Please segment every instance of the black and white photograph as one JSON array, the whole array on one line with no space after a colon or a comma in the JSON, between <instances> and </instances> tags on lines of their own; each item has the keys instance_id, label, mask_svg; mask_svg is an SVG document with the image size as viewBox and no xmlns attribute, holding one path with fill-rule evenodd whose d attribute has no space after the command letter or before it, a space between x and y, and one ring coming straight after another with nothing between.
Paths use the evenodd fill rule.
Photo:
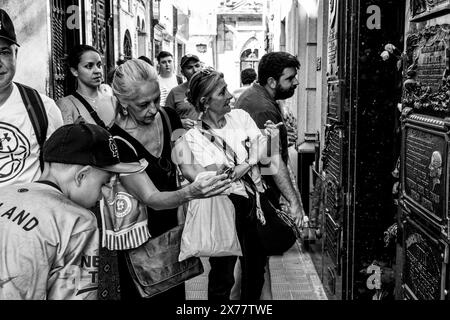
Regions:
<instances>
[{"instance_id":1,"label":"black and white photograph","mask_svg":"<svg viewBox=\"0 0 450 320\"><path fill-rule=\"evenodd\" d=\"M27 300L55 301L86 300L147 305L166 318L189 319L241 317L272 318L303 307L313 312L346 303L450 300L450 195L450 0L0 0L0 306Z\"/></svg>"}]
</instances>

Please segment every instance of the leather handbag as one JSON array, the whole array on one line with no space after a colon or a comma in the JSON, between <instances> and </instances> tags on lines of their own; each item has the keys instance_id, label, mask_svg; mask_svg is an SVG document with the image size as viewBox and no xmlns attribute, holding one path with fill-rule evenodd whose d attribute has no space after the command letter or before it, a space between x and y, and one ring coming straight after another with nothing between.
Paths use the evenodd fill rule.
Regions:
<instances>
[{"instance_id":1,"label":"leather handbag","mask_svg":"<svg viewBox=\"0 0 450 320\"><path fill-rule=\"evenodd\" d=\"M265 193L260 195L261 208L264 213L266 224L257 223L257 231L260 241L267 256L281 255L292 247L300 235L299 231L291 217L286 213L276 208L270 201Z\"/></svg>"},{"instance_id":2,"label":"leather handbag","mask_svg":"<svg viewBox=\"0 0 450 320\"><path fill-rule=\"evenodd\" d=\"M126 251L126 262L132 278L138 291L143 298L149 298L166 291L181 284L186 281L202 274L204 270L201 260L197 257L191 257L180 262L178 260L180 253L180 243L184 225L180 225L159 236L151 239L147 242L138 248Z\"/></svg>"}]
</instances>

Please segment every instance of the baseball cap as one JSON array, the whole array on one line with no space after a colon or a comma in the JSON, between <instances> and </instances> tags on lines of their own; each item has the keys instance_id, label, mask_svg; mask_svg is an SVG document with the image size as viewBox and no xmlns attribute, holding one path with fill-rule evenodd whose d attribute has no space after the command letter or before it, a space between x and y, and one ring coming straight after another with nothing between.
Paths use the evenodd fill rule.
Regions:
<instances>
[{"instance_id":1,"label":"baseball cap","mask_svg":"<svg viewBox=\"0 0 450 320\"><path fill-rule=\"evenodd\" d=\"M13 23L8 14L2 9L0 9L0 38L2 38L11 42L17 45L18 46L16 35Z\"/></svg>"},{"instance_id":2,"label":"baseball cap","mask_svg":"<svg viewBox=\"0 0 450 320\"><path fill-rule=\"evenodd\" d=\"M180 65L182 69L188 62L193 61L198 62L201 60L198 57L198 56L192 54L188 54L182 57Z\"/></svg>"},{"instance_id":3,"label":"baseball cap","mask_svg":"<svg viewBox=\"0 0 450 320\"><path fill-rule=\"evenodd\" d=\"M146 165L138 162L128 163L121 162L119 156L119 149L112 135L105 129L97 125L83 123L85 124L72 124L63 126L56 130L45 143L43 149L43 159L45 162L56 163L86 165L90 165L99 169L115 173L122 173L129 174L141 172L146 169Z\"/></svg>"}]
</instances>

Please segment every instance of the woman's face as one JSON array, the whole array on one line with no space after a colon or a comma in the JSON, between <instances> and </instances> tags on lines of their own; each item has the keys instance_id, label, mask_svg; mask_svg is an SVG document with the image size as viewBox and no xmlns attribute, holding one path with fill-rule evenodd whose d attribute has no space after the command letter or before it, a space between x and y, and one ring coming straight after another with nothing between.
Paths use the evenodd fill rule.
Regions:
<instances>
[{"instance_id":1,"label":"woman's face","mask_svg":"<svg viewBox=\"0 0 450 320\"><path fill-rule=\"evenodd\" d=\"M103 67L102 61L100 55L96 52L92 51L88 51L81 56L80 60L77 70L71 69L75 77L77 77L78 81L86 86L93 88L96 88L100 86L103 80Z\"/></svg>"},{"instance_id":2,"label":"woman's face","mask_svg":"<svg viewBox=\"0 0 450 320\"><path fill-rule=\"evenodd\" d=\"M230 102L233 97L227 88L227 85L224 79L219 79L214 90L206 104L209 112L213 112L219 115L224 115L232 110L231 109Z\"/></svg>"},{"instance_id":3,"label":"woman's face","mask_svg":"<svg viewBox=\"0 0 450 320\"><path fill-rule=\"evenodd\" d=\"M157 114L159 110L160 96L160 90L159 85L157 81L153 81L149 82L148 81L144 82L140 82L136 84L137 89L135 94L135 98L131 101L124 104L127 105L128 112L130 112L138 123L148 125L154 121Z\"/></svg>"}]
</instances>

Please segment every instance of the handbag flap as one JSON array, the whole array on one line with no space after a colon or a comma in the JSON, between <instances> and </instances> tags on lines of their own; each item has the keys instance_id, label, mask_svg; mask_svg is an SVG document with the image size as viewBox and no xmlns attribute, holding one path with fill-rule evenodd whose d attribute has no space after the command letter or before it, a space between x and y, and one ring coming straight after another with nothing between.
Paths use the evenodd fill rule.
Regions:
<instances>
[{"instance_id":1,"label":"handbag flap","mask_svg":"<svg viewBox=\"0 0 450 320\"><path fill-rule=\"evenodd\" d=\"M153 238L138 248L132 250L128 250L129 267L131 272L135 275L135 280L143 287L148 287L155 286L164 282L174 280L175 282L172 286L177 285L189 278L196 276L203 273L203 267L199 258L192 258L179 262L178 258L180 251L180 242L184 225L180 225L166 232L159 237Z\"/></svg>"}]
</instances>

